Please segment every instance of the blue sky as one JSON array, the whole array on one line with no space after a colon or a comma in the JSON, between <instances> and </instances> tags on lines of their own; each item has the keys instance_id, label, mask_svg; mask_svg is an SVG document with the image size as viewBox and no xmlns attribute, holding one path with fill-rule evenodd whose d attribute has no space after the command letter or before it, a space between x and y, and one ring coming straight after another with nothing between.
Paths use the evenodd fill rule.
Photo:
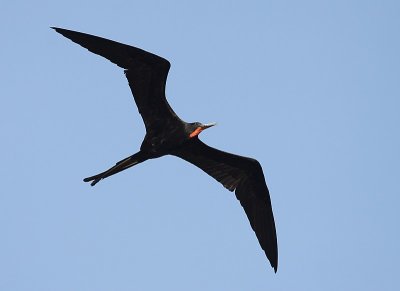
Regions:
<instances>
[{"instance_id":1,"label":"blue sky","mask_svg":"<svg viewBox=\"0 0 400 291\"><path fill-rule=\"evenodd\" d=\"M6 1L0 10L1 54L0 79L1 178L0 205L0 290L97 290L399 290L399 263L400 144L399 131L400 85L400 5L398 1L244 1L240 4L227 1L72 1ZM238 202L232 194L198 169L174 157L166 157L145 163L103 181L93 188L82 182L82 178L106 169L117 161L137 151L144 134L144 129L122 70L104 59L92 54L51 30L49 26L57 26L98 35L137 46L167 58L172 64L167 85L168 99L178 114L187 121L218 122L218 126L202 133L202 140L220 149L257 158L263 166L271 194L277 229L279 249L279 267L277 275L271 269Z\"/></svg>"}]
</instances>

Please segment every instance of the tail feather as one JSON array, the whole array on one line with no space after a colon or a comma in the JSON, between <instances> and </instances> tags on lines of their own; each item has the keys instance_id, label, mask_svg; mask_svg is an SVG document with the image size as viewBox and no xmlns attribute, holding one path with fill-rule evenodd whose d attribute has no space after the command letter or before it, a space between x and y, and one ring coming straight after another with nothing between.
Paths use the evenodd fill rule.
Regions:
<instances>
[{"instance_id":1,"label":"tail feather","mask_svg":"<svg viewBox=\"0 0 400 291\"><path fill-rule=\"evenodd\" d=\"M92 186L96 185L99 181L117 173L118 173L133 166L146 160L148 158L145 158L141 152L139 152L135 154L120 161L116 163L116 165L105 171L101 173L83 179L84 182L91 182L91 186Z\"/></svg>"}]
</instances>

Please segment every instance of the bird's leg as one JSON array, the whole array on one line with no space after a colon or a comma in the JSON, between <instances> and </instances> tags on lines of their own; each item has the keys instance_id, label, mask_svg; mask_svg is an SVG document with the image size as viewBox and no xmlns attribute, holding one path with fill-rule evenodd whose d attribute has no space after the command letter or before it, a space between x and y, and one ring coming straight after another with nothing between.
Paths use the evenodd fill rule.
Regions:
<instances>
[{"instance_id":1,"label":"bird's leg","mask_svg":"<svg viewBox=\"0 0 400 291\"><path fill-rule=\"evenodd\" d=\"M139 152L135 154L120 161L116 163L116 165L105 171L96 175L89 177L88 177L83 180L84 182L88 182L92 181L90 186L93 186L99 182L101 180L117 173L129 168L148 159L148 158L143 152Z\"/></svg>"}]
</instances>

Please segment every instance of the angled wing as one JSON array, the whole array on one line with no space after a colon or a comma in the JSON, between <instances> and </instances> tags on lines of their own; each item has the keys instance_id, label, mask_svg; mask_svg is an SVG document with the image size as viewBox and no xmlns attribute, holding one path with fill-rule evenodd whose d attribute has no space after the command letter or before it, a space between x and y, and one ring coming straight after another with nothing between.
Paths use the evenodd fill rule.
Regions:
<instances>
[{"instance_id":1,"label":"angled wing","mask_svg":"<svg viewBox=\"0 0 400 291\"><path fill-rule=\"evenodd\" d=\"M277 241L275 225L269 193L261 166L256 160L224 152L208 146L202 142L198 138L194 138L188 145L173 154L195 165L218 181L226 188L231 191L235 191L236 196L244 209L254 231L262 248L275 271L277 270L278 258Z\"/></svg>"},{"instance_id":2,"label":"angled wing","mask_svg":"<svg viewBox=\"0 0 400 291\"><path fill-rule=\"evenodd\" d=\"M170 120L177 120L178 118L168 103L165 96L165 91L166 81L170 65L169 61L161 57L138 48L103 38L79 32L53 27L51 27L59 33L92 52L106 58L120 67L125 68L125 73L132 91L134 98L147 130L151 127L158 126Z\"/></svg>"}]
</instances>

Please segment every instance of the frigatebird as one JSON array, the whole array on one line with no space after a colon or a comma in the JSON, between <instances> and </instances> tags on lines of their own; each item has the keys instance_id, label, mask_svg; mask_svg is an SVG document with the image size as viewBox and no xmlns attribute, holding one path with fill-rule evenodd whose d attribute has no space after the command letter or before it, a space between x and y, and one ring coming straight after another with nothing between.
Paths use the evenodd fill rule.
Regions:
<instances>
[{"instance_id":1,"label":"frigatebird","mask_svg":"<svg viewBox=\"0 0 400 291\"><path fill-rule=\"evenodd\" d=\"M198 167L219 182L230 191L234 191L237 198L244 209L254 232L272 267L277 271L278 259L277 239L275 225L270 197L261 165L257 160L225 152L211 147L202 142L198 137L203 130L212 127L215 123L204 124L199 122L188 123L179 118L168 103L165 94L165 89L167 77L170 67L170 62L161 57L138 48L96 36L60 28L51 27L59 33L92 52L105 58L123 68L136 104L144 122L146 130L146 134L138 152L118 162L111 168L101 173L84 179L93 186L101 180L145 161L167 155L176 156Z\"/></svg>"}]
</instances>

